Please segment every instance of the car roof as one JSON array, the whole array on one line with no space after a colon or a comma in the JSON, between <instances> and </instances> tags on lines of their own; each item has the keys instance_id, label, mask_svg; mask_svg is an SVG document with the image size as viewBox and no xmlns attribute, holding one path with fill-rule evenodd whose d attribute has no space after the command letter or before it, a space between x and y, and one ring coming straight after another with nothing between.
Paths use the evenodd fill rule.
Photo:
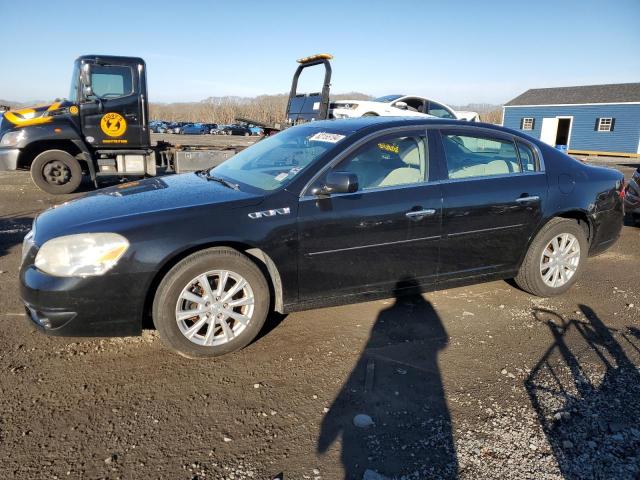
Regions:
<instances>
[{"instance_id":1,"label":"car roof","mask_svg":"<svg viewBox=\"0 0 640 480\"><path fill-rule=\"evenodd\" d=\"M437 117L408 117L374 116L372 117L363 117L340 119L323 120L300 124L299 126L312 126L316 128L325 128L334 132L349 135L356 133L356 132L365 134L396 127L432 126L451 127L465 127L489 129L504 133L521 137L539 146L541 141L523 132L515 130L498 125L481 122L470 122L462 120L457 120L445 119Z\"/></svg>"},{"instance_id":2,"label":"car roof","mask_svg":"<svg viewBox=\"0 0 640 480\"><path fill-rule=\"evenodd\" d=\"M408 127L424 125L425 126L433 126L437 125L446 126L474 126L505 131L508 131L500 126L479 122L469 122L458 120L452 120L433 117L411 117L370 116L354 118L325 120L302 124L334 130L340 130L346 132L355 132L365 129L376 130L380 130L388 128L408 126Z\"/></svg>"}]
</instances>

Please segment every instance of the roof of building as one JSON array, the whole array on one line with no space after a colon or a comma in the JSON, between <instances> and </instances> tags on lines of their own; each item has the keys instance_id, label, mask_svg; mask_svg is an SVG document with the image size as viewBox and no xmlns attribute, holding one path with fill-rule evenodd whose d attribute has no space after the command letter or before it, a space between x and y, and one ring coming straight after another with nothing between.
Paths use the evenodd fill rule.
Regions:
<instances>
[{"instance_id":1,"label":"roof of building","mask_svg":"<svg viewBox=\"0 0 640 480\"><path fill-rule=\"evenodd\" d=\"M587 103L619 103L640 102L640 83L627 83L623 84L612 84L549 88L535 89L530 89L519 96L506 103L505 106L535 105L589 104Z\"/></svg>"}]
</instances>

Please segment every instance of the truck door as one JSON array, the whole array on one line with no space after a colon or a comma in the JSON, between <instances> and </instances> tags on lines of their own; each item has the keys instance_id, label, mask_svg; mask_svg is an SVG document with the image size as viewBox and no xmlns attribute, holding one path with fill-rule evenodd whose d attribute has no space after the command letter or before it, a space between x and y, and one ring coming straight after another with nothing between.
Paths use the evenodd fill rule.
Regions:
<instances>
[{"instance_id":1,"label":"truck door","mask_svg":"<svg viewBox=\"0 0 640 480\"><path fill-rule=\"evenodd\" d=\"M139 72L143 72L142 67L130 64L96 63L91 65L90 72L92 95L86 95L80 106L81 112L82 131L87 141L95 148L143 148L149 145L149 135L145 124L144 105L144 80Z\"/></svg>"}]
</instances>

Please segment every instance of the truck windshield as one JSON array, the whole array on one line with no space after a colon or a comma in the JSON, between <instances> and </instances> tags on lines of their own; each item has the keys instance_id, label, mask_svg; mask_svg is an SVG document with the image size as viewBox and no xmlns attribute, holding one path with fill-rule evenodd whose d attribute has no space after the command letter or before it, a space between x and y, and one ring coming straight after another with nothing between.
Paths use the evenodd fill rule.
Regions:
<instances>
[{"instance_id":1,"label":"truck windshield","mask_svg":"<svg viewBox=\"0 0 640 480\"><path fill-rule=\"evenodd\" d=\"M67 99L73 103L77 103L77 93L79 80L79 76L80 68L78 63L76 62L74 65L71 82L70 90L69 95Z\"/></svg>"},{"instance_id":2,"label":"truck windshield","mask_svg":"<svg viewBox=\"0 0 640 480\"><path fill-rule=\"evenodd\" d=\"M338 132L325 128L308 125L301 125L286 130L267 138L240 152L225 162L211 170L210 174L266 191L271 191L285 186L289 183L301 172L326 152L332 149L347 136L347 132Z\"/></svg>"}]
</instances>

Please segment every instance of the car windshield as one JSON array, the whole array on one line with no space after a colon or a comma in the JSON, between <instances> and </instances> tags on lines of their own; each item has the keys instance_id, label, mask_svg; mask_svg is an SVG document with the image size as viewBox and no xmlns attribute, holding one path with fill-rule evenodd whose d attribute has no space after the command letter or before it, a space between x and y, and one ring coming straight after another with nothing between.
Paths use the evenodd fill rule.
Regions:
<instances>
[{"instance_id":1,"label":"car windshield","mask_svg":"<svg viewBox=\"0 0 640 480\"><path fill-rule=\"evenodd\" d=\"M402 95L387 95L385 96L384 96L373 99L374 102L388 103L394 101L404 96Z\"/></svg>"},{"instance_id":2,"label":"car windshield","mask_svg":"<svg viewBox=\"0 0 640 480\"><path fill-rule=\"evenodd\" d=\"M301 172L326 152L332 149L347 136L347 132L338 132L317 126L303 125L285 130L277 134L264 139L237 154L225 162L211 170L210 174L266 191L271 191L285 186L289 183Z\"/></svg>"}]
</instances>

